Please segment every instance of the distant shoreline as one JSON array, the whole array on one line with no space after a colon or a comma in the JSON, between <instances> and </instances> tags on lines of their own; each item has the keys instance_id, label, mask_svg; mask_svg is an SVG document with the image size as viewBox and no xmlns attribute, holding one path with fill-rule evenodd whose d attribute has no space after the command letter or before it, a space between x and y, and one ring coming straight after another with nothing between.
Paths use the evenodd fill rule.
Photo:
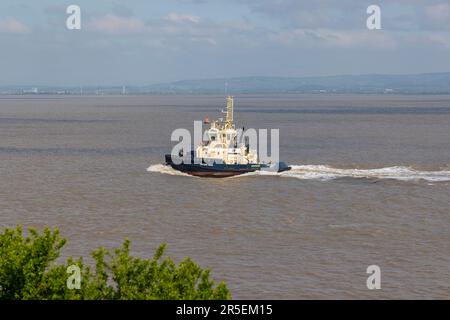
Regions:
<instances>
[{"instance_id":1,"label":"distant shoreline","mask_svg":"<svg viewBox=\"0 0 450 320\"><path fill-rule=\"evenodd\" d=\"M122 98L145 97L166 97L174 96L199 97L203 96L210 97L223 97L225 94L215 93L158 93L136 94L128 94L124 95L118 94L105 94L101 95L91 94L85 94L81 95L73 94L58 94L45 93L41 94L0 94L0 100L15 99L47 99L51 98L53 99L62 98L60 99L69 98ZM265 92L251 93L248 92L244 93L237 93L232 95L237 96L289 96L287 95L296 96L294 95L303 96L370 96L397 97L406 96L411 97L415 96L419 97L434 96L450 96L450 92L434 93L397 93L357 92L332 92L320 93L298 92Z\"/></svg>"},{"instance_id":2,"label":"distant shoreline","mask_svg":"<svg viewBox=\"0 0 450 320\"><path fill-rule=\"evenodd\" d=\"M193 80L185 80L147 85L40 85L36 84L20 85L6 85L0 86L0 95L92 95L96 96L109 95L213 95L240 94L389 94L446 95L450 94L450 72L433 73L398 75L369 74L365 75L345 75L310 77L270 77L262 76L221 78Z\"/></svg>"}]
</instances>

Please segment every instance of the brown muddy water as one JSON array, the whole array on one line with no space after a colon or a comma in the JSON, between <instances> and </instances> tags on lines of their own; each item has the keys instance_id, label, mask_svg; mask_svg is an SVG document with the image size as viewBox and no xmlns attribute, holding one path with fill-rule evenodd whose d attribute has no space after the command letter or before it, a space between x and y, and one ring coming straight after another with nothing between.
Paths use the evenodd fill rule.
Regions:
<instances>
[{"instance_id":1,"label":"brown muddy water","mask_svg":"<svg viewBox=\"0 0 450 320\"><path fill-rule=\"evenodd\" d=\"M126 236L132 240L134 254L150 257L160 242L168 242L167 254L177 261L187 255L212 270L213 278L227 282L234 298L276 299L427 298L450 298L450 96L304 95L242 95L235 97L235 122L248 128L280 128L280 159L292 165L294 170L280 174L256 174L224 179L206 179L184 176L162 166L164 153L171 151L170 135L175 128L193 129L193 120L217 117L224 104L223 96L61 97L32 96L0 97L0 227L57 226L68 240L63 256L87 256L93 248L118 246ZM368 290L366 268L374 264L381 268L381 290Z\"/></svg>"}]
</instances>

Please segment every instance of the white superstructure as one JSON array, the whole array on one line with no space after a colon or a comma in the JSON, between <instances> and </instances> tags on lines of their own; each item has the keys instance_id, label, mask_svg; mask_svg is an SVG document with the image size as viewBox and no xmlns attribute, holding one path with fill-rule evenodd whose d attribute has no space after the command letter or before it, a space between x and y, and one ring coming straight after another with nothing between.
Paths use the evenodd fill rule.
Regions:
<instances>
[{"instance_id":1,"label":"white superstructure","mask_svg":"<svg viewBox=\"0 0 450 320\"><path fill-rule=\"evenodd\" d=\"M210 122L210 128L205 133L206 140L196 149L196 157L202 159L207 163L212 162L221 162L227 164L258 164L259 162L256 150L250 150L248 145L242 142L242 137L238 136L238 132L235 128L233 121L233 113L234 103L232 95L227 97L226 112L226 116L225 121L221 119ZM209 123L206 118L204 123Z\"/></svg>"}]
</instances>

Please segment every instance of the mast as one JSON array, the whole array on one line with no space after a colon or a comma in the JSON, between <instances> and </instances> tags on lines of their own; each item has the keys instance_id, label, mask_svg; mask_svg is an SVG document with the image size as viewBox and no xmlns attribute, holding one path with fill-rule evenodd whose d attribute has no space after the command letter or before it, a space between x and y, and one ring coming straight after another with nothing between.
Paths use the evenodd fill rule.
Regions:
<instances>
[{"instance_id":1,"label":"mast","mask_svg":"<svg viewBox=\"0 0 450 320\"><path fill-rule=\"evenodd\" d=\"M232 128L233 126L233 111L234 103L232 95L227 97L226 114L226 128Z\"/></svg>"}]
</instances>

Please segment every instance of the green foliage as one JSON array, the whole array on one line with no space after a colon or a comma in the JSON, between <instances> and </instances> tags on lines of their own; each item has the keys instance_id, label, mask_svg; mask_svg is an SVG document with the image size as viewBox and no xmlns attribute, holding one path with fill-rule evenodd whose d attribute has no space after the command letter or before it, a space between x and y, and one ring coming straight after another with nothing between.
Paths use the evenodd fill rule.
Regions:
<instances>
[{"instance_id":1,"label":"green foliage","mask_svg":"<svg viewBox=\"0 0 450 320\"><path fill-rule=\"evenodd\" d=\"M65 265L54 263L66 241L60 238L58 229L52 231L46 228L41 235L35 229L30 229L30 235L24 237L20 226L15 229L6 229L0 236L0 299L6 300L17 299L87 299L91 300L106 299L230 299L231 295L223 282L216 285L210 277L210 271L202 268L188 257L177 265L171 258L162 259L167 245L161 245L156 251L152 259L144 259L130 255L130 240L125 240L121 247L117 248L111 252L102 247L91 252L95 263L94 271L80 258L76 260L69 258ZM69 289L67 285L68 277L72 275L66 269L73 264L79 267L81 278L81 284L80 289Z\"/></svg>"}]
</instances>

